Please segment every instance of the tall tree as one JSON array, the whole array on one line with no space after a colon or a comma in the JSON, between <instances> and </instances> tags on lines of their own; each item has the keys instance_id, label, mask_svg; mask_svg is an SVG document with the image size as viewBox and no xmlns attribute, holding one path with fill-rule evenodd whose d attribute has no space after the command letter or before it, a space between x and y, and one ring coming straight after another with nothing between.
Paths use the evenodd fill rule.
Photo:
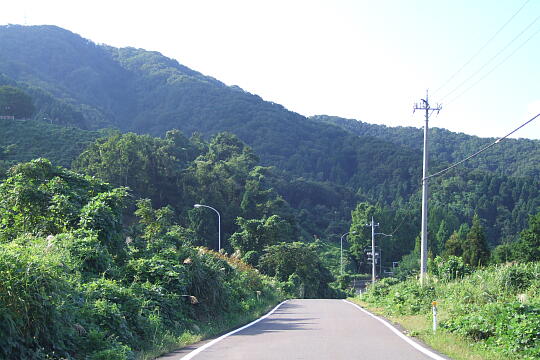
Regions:
<instances>
[{"instance_id":1,"label":"tall tree","mask_svg":"<svg viewBox=\"0 0 540 360\"><path fill-rule=\"evenodd\" d=\"M445 243L445 247L444 254L447 256L458 256L458 257L462 256L463 252L462 244L462 240L461 240L458 232L454 231L446 241Z\"/></svg>"},{"instance_id":2,"label":"tall tree","mask_svg":"<svg viewBox=\"0 0 540 360\"><path fill-rule=\"evenodd\" d=\"M293 295L304 298L317 298L330 296L332 292L328 284L334 280L332 275L329 270L325 267L317 253L317 243L308 244L297 242L291 243L281 243L267 247L264 254L260 260L260 267L262 272L271 276L275 276L278 280L293 282L296 288Z\"/></svg>"},{"instance_id":3,"label":"tall tree","mask_svg":"<svg viewBox=\"0 0 540 360\"><path fill-rule=\"evenodd\" d=\"M471 228L468 233L466 240L463 244L463 259L468 265L477 266L485 265L489 258L490 254L485 234L479 218L478 214L474 214Z\"/></svg>"},{"instance_id":4,"label":"tall tree","mask_svg":"<svg viewBox=\"0 0 540 360\"><path fill-rule=\"evenodd\" d=\"M276 244L280 242L287 242L292 240L292 228L290 224L277 215L273 215L266 219L255 219L247 220L241 217L237 218L237 223L240 227L240 231L236 232L231 236L230 241L234 249L239 250L242 254L246 261L253 265L257 264L259 258L262 254L263 249L268 246Z\"/></svg>"},{"instance_id":5,"label":"tall tree","mask_svg":"<svg viewBox=\"0 0 540 360\"><path fill-rule=\"evenodd\" d=\"M364 249L371 245L371 234L365 225L370 222L372 217L376 214L377 208L374 206L366 202L358 203L356 207L351 213L352 221L348 237L348 241L350 245L349 250L356 262L359 270L367 271L367 268L363 269L366 265Z\"/></svg>"},{"instance_id":6,"label":"tall tree","mask_svg":"<svg viewBox=\"0 0 540 360\"><path fill-rule=\"evenodd\" d=\"M519 241L515 245L513 248L513 257L517 260L526 262L533 261L540 261L540 212L535 215L529 217L529 224L528 228L521 232Z\"/></svg>"},{"instance_id":7,"label":"tall tree","mask_svg":"<svg viewBox=\"0 0 540 360\"><path fill-rule=\"evenodd\" d=\"M449 227L446 221L446 220L443 219L440 223L439 228L435 236L435 241L431 249L434 253L434 255L438 255L443 252L445 245L446 240L449 238L450 232Z\"/></svg>"}]
</instances>

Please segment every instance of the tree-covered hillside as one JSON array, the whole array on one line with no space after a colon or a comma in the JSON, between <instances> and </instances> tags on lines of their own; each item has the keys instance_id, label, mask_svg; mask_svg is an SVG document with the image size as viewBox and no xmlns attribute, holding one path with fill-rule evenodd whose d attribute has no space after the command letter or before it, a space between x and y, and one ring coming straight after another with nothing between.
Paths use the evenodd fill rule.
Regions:
<instances>
[{"instance_id":1,"label":"tree-covered hillside","mask_svg":"<svg viewBox=\"0 0 540 360\"><path fill-rule=\"evenodd\" d=\"M12 164L19 162L29 161L36 158L45 157L58 165L70 167L73 160L91 143L100 136L104 136L105 133L85 131L78 128L59 126L41 121L33 120L14 121L12 120L0 119L0 132L2 135L0 138L0 161L4 162L6 166Z\"/></svg>"},{"instance_id":2,"label":"tree-covered hillside","mask_svg":"<svg viewBox=\"0 0 540 360\"><path fill-rule=\"evenodd\" d=\"M34 27L0 26L0 48L5 49L0 56L0 72L7 78L28 89L38 88L48 92L59 103L69 105L84 116L79 126L85 128L116 127L123 131L161 135L174 127L189 135L197 131L207 137L221 131L231 131L253 148L265 165L272 165L296 175L319 181L328 181L348 185L366 192L378 184L379 173L394 184L402 197L412 192L410 174L419 171L416 161L419 153L393 146L371 137L358 138L337 127L310 120L298 114L286 110L280 105L264 101L258 96L245 92L237 87L229 87L212 78L203 76L158 53L132 48L119 49L95 44L63 29L49 26ZM40 117L48 117L43 108L38 106ZM399 164L411 164L405 169Z\"/></svg>"},{"instance_id":3,"label":"tree-covered hillside","mask_svg":"<svg viewBox=\"0 0 540 360\"><path fill-rule=\"evenodd\" d=\"M304 238L322 237L336 241L350 227L352 210L362 201L377 206L392 232L398 226L406 239L393 239L387 261L396 260L411 250L419 231L418 216L420 205L421 151L421 130L409 128L388 128L326 117L307 118L238 88L203 75L155 52L131 48L120 49L94 43L68 31L54 26L1 26L0 34L0 84L18 88L33 98L34 106L35 134L49 136L52 145L62 136L49 129L50 124L75 126L85 129L115 128L120 131L164 137L168 130L178 129L189 138L194 133L193 144L183 140L187 150L196 149L184 162L177 163L185 154L168 154L166 139L147 138L141 140L132 136L131 143L118 134L93 144L86 154L125 145L126 159L82 156L76 164L76 169L100 176L107 174L100 166L120 172L126 169L112 167L108 161L121 160L133 167L127 180L122 181L111 171L107 180L119 185L129 185L136 189L146 189L153 202L160 198L159 190L167 190L166 186L157 185L154 180L178 190L177 197L183 196L185 189L195 188L196 180L185 178L170 186L169 179L143 173L151 168L159 172L163 163L153 164L151 151L167 155L163 160L181 170L200 155L196 169L216 161L199 146L221 132L226 131L251 148L259 166L273 168L265 176L265 182L291 206ZM468 165L433 181L430 233L434 253L440 251L446 238L464 224L470 224L475 213L479 215L486 229L490 246L515 240L515 235L524 228L528 215L537 212L539 207L538 141L508 140ZM439 169L473 151L491 140L432 129L432 169ZM53 145L49 154L38 144L29 144L26 153L50 157L56 163L66 165L83 146L77 145L65 150ZM29 157L12 152L11 144L26 144L21 133L13 132L2 144L5 161L26 161ZM71 144L73 139L95 139L96 133L73 133L65 144ZM217 178L227 178L226 170L218 167L208 173ZM218 197L216 201L228 207L227 197ZM21 126L17 120L8 126L11 130ZM177 204L179 200L174 199L156 204ZM138 162L129 160L133 153L141 157ZM258 175L246 172L242 181ZM232 230L236 226L232 217L227 225ZM404 233L403 223L411 225ZM388 214L407 214L393 217Z\"/></svg>"},{"instance_id":4,"label":"tree-covered hillside","mask_svg":"<svg viewBox=\"0 0 540 360\"><path fill-rule=\"evenodd\" d=\"M501 174L521 177L526 176L539 178L540 174L540 140L522 139L506 139L482 155L467 162L463 166L472 169L478 169ZM436 127L431 127L429 135L430 154L434 161L452 163L459 161L483 147L495 141L495 138L481 138L461 133L456 133ZM339 118L341 117L319 115L311 117L313 119L337 125L360 136L374 136L400 145L404 145L412 149L422 150L423 144L423 129L411 127L389 127L382 125L369 124L358 120ZM517 134L526 136L526 128ZM514 130L509 127L508 131Z\"/></svg>"}]
</instances>

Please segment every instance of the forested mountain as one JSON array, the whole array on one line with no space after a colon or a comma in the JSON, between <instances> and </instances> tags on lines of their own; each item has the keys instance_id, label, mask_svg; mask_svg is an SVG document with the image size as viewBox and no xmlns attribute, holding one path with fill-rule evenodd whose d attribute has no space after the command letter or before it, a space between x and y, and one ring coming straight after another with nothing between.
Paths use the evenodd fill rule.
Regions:
<instances>
[{"instance_id":1,"label":"forested mountain","mask_svg":"<svg viewBox=\"0 0 540 360\"><path fill-rule=\"evenodd\" d=\"M540 140L524 139L506 139L497 146L492 148L481 156L472 159L463 165L467 168L484 170L505 175L540 177ZM360 136L374 136L400 145L404 145L412 149L423 150L423 129L412 127L388 127L384 125L369 124L358 120L322 115L310 117L317 120L337 125ZM495 141L497 138L482 138L461 133L456 133L432 126L429 133L430 156L437 161L452 163L459 161L483 147ZM526 128L517 135L526 135Z\"/></svg>"},{"instance_id":2,"label":"forested mountain","mask_svg":"<svg viewBox=\"0 0 540 360\"><path fill-rule=\"evenodd\" d=\"M343 297L351 274L370 271L365 249L371 244L371 229L364 225L374 217L378 231L394 236L378 240L383 267L399 261L397 273L405 276L418 270L418 236L420 232L421 130L409 128L387 128L331 117L308 118L188 68L156 52L99 45L55 26L0 26L0 278L0 304L5 320L0 325L0 358L133 359L142 354L185 343L186 337L215 335L197 326L212 328L235 314L252 314L284 297ZM537 141L511 140L498 150L432 180L429 219L429 256L461 256L468 267L509 260L537 260L538 228L540 212L540 188ZM433 128L433 170L440 169L490 141ZM339 238L348 231L344 270L341 276ZM490 258L488 249L501 244Z\"/></svg>"},{"instance_id":3,"label":"forested mountain","mask_svg":"<svg viewBox=\"0 0 540 360\"><path fill-rule=\"evenodd\" d=\"M83 116L79 123L74 118L69 125L93 129L111 126L122 130L161 136L173 127L189 135L196 131L208 136L224 130L234 133L253 148L265 164L273 165L296 175L319 181L329 181L367 190L378 183L376 173L381 172L400 183L396 188L403 189L402 196L411 193L410 173L419 172L417 164L406 170L397 165L405 163L416 164L418 153L393 146L371 137L359 138L337 127L310 120L298 114L286 110L280 105L264 101L259 97L243 91L237 87L229 87L214 79L203 76L158 53L132 48L119 49L97 45L65 30L52 26L34 27L9 26L0 28L0 72L7 78L31 90L38 88L49 93L59 104L68 104ZM37 104L39 117L51 118L45 109ZM382 155L385 163L378 161ZM364 181L371 182L362 187Z\"/></svg>"},{"instance_id":4,"label":"forested mountain","mask_svg":"<svg viewBox=\"0 0 540 360\"><path fill-rule=\"evenodd\" d=\"M2 26L0 32L0 84L19 88L34 99L34 124L35 128L58 125L90 130L114 127L120 131L164 137L168 130L177 129L193 140L202 144L220 132L227 131L249 146L260 160L257 165L274 167L266 176L267 187L281 196L293 209L304 239L315 236L335 240L350 227L351 212L359 202L368 202L377 206L381 215L385 214L387 232L399 228L400 237L388 241L389 260L396 260L411 250L419 230L418 217L421 170L421 130L412 128L389 128L329 117L307 118L245 91L236 86L228 86L213 78L205 76L155 52L131 48L120 49L94 43L68 31L54 26ZM517 233L525 227L527 216L540 210L538 152L538 141L509 140L500 147L469 164L469 168L457 169L443 178L434 180L431 188L433 205L430 220L433 251L438 253L449 234L465 223L470 223L477 212L487 228L489 245L515 240ZM432 169L441 168L478 148L491 140L432 129ZM74 145L65 151L56 146L50 148L61 153L56 155L39 148L30 153L48 157L63 165L75 159L83 145ZM28 156L7 151L25 142L14 131L2 141L4 160L28 160ZM99 166L83 155L76 163L78 170L101 176ZM85 144L101 135L71 128L69 137L79 139ZM163 147L156 138L140 141L133 138L133 142L158 153ZM118 134L95 143L88 151L96 151L113 143ZM106 179L119 186L127 185L142 189L145 183L129 184L113 177ZM159 204L181 207L177 199L160 199ZM54 138L63 138L54 130L34 130ZM229 220L229 234L237 230L232 216ZM133 152L145 159L153 159L147 152ZM200 149L188 161L193 161L205 153ZM140 194L157 200L160 194ZM193 185L177 179L183 187ZM213 183L200 180L203 187ZM189 206L192 197L181 206ZM188 210L177 208L180 213Z\"/></svg>"}]
</instances>

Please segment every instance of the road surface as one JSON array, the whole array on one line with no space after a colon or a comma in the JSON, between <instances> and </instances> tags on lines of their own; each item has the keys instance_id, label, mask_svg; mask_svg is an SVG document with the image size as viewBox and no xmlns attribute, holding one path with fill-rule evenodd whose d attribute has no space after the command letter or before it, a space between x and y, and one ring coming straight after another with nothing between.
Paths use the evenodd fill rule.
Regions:
<instances>
[{"instance_id":1,"label":"road surface","mask_svg":"<svg viewBox=\"0 0 540 360\"><path fill-rule=\"evenodd\" d=\"M193 359L198 360L226 360L307 359L311 360L322 359L345 359L410 360L447 359L443 357L429 356L419 351L379 321L347 302L340 300L302 300L296 299L284 303L268 317L207 347L209 342L200 343L163 356L158 359L167 360ZM202 347L203 351L193 356L193 351Z\"/></svg>"}]
</instances>

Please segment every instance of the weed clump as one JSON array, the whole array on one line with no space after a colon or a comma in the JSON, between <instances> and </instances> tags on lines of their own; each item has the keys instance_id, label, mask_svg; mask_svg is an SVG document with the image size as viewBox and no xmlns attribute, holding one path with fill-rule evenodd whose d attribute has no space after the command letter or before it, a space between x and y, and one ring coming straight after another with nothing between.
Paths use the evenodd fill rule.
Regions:
<instances>
[{"instance_id":1,"label":"weed clump","mask_svg":"<svg viewBox=\"0 0 540 360\"><path fill-rule=\"evenodd\" d=\"M400 282L394 279L384 279L369 288L367 292L361 295L361 300L382 308L387 314L402 315L414 315L423 314L427 317L431 316L431 301L438 300L441 320L440 325L441 330L454 333L479 343L505 355L517 356L526 359L538 359L540 354L540 263L510 264L492 266L472 272L461 262L452 260L446 262L435 259L435 272L428 279L423 287L415 277Z\"/></svg>"}]
</instances>

